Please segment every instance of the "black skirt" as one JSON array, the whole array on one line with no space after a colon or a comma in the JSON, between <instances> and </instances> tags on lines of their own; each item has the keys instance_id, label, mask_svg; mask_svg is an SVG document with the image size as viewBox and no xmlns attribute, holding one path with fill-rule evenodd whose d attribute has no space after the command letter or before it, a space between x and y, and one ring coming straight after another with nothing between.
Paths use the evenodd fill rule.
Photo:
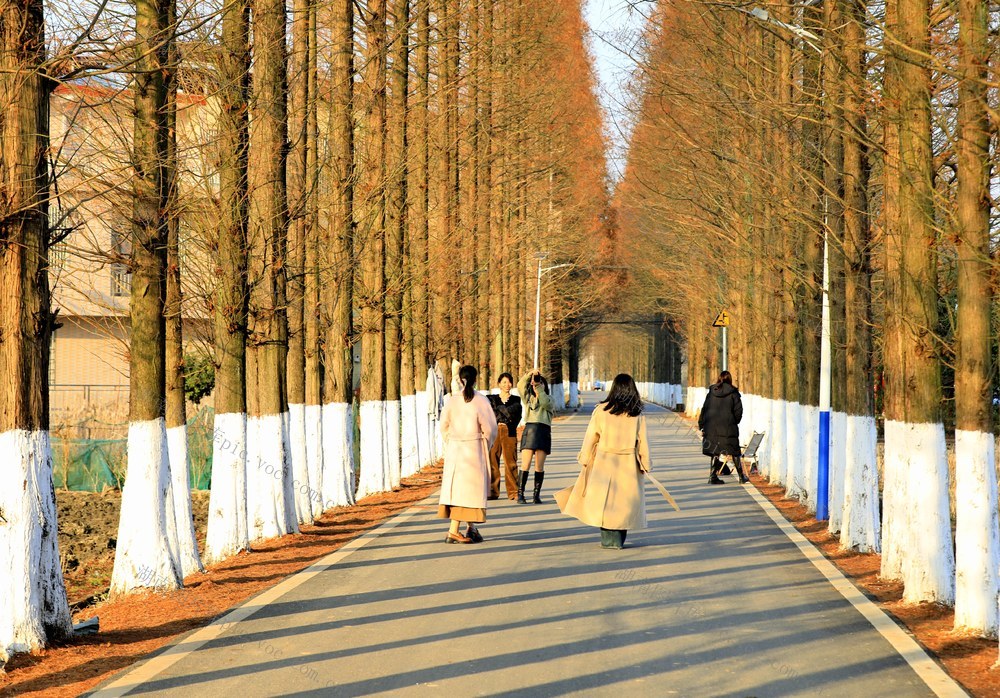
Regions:
<instances>
[{"instance_id":1,"label":"black skirt","mask_svg":"<svg viewBox=\"0 0 1000 698\"><path fill-rule=\"evenodd\" d=\"M522 433L520 445L520 450L532 450L541 451L547 454L551 454L551 426L540 423L527 423Z\"/></svg>"},{"instance_id":2,"label":"black skirt","mask_svg":"<svg viewBox=\"0 0 1000 698\"><path fill-rule=\"evenodd\" d=\"M714 457L725 455L729 455L738 458L742 456L738 437L705 435L703 439L703 454L707 456Z\"/></svg>"}]
</instances>

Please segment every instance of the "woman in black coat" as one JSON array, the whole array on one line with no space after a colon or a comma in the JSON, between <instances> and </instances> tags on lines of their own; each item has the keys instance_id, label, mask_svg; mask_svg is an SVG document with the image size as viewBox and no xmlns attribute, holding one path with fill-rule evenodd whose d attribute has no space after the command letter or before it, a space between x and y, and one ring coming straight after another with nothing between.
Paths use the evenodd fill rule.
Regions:
<instances>
[{"instance_id":1,"label":"woman in black coat","mask_svg":"<svg viewBox=\"0 0 1000 698\"><path fill-rule=\"evenodd\" d=\"M721 455L730 455L739 474L740 483L748 482L741 463L741 450L739 442L739 425L743 413L740 393L732 384L732 375L727 371L722 371L716 384L710 387L699 418L699 425L703 438L703 454L712 457L709 484L725 484L718 475L722 466Z\"/></svg>"}]
</instances>

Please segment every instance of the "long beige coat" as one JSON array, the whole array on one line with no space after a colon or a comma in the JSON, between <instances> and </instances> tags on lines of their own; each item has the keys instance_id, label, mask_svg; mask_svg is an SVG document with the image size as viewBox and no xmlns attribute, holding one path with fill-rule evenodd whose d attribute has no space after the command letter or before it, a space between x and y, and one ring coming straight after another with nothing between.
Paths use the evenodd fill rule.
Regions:
<instances>
[{"instance_id":1,"label":"long beige coat","mask_svg":"<svg viewBox=\"0 0 1000 698\"><path fill-rule=\"evenodd\" d=\"M460 507L485 509L490 485L489 450L497 436L497 425L491 405L485 397L477 393L471 401L467 403L460 392L449 397L446 402L441 417L441 432L445 447L440 504Z\"/></svg>"},{"instance_id":2,"label":"long beige coat","mask_svg":"<svg viewBox=\"0 0 1000 698\"><path fill-rule=\"evenodd\" d=\"M642 473L651 467L645 420L643 416L612 415L599 404L592 416L578 460L583 467L574 485L557 493L555 497L562 512L592 526L618 530L628 530L645 527L646 520Z\"/></svg>"}]
</instances>

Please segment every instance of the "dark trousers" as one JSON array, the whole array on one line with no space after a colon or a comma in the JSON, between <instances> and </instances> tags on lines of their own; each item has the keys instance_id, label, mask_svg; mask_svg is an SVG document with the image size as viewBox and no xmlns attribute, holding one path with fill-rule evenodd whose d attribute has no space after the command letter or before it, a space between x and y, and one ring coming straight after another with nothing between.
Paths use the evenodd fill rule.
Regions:
<instances>
[{"instance_id":1,"label":"dark trousers","mask_svg":"<svg viewBox=\"0 0 1000 698\"><path fill-rule=\"evenodd\" d=\"M719 472L723 466L723 462L719 456L712 457L710 476L718 476ZM733 462L736 469L741 478L745 477L741 458L737 456L733 456Z\"/></svg>"},{"instance_id":2,"label":"dark trousers","mask_svg":"<svg viewBox=\"0 0 1000 698\"><path fill-rule=\"evenodd\" d=\"M601 528L601 533L602 547L621 548L624 544L627 534L627 530L621 530Z\"/></svg>"}]
</instances>

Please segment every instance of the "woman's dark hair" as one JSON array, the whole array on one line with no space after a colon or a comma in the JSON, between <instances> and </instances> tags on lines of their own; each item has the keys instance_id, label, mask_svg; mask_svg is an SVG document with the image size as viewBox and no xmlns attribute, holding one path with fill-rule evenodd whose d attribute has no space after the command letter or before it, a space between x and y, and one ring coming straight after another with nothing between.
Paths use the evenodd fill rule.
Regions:
<instances>
[{"instance_id":1,"label":"woman's dark hair","mask_svg":"<svg viewBox=\"0 0 1000 698\"><path fill-rule=\"evenodd\" d=\"M543 375L539 374L534 377L543 385L543 389L546 394L550 393L549 392L549 386L547 381ZM529 390L533 390L532 389L531 383L529 379Z\"/></svg>"},{"instance_id":2,"label":"woman's dark hair","mask_svg":"<svg viewBox=\"0 0 1000 698\"><path fill-rule=\"evenodd\" d=\"M510 381L512 385L515 383L513 376L508 372L504 372L500 374L497 380L498 385L505 377Z\"/></svg>"},{"instance_id":3,"label":"woman's dark hair","mask_svg":"<svg viewBox=\"0 0 1000 698\"><path fill-rule=\"evenodd\" d=\"M464 365L459 370L459 378L463 386L462 394L466 402L470 402L476 393L475 389L475 385L478 374L477 369L470 365Z\"/></svg>"},{"instance_id":4,"label":"woman's dark hair","mask_svg":"<svg viewBox=\"0 0 1000 698\"><path fill-rule=\"evenodd\" d=\"M718 384L720 385L724 383L727 384L732 385L732 376L730 372L725 370L719 374Z\"/></svg>"},{"instance_id":5,"label":"woman's dark hair","mask_svg":"<svg viewBox=\"0 0 1000 698\"><path fill-rule=\"evenodd\" d=\"M614 379L607 398L603 402L605 411L609 411L613 415L627 414L632 417L636 417L640 415L644 407L635 382L629 374L622 373L617 375Z\"/></svg>"}]
</instances>

